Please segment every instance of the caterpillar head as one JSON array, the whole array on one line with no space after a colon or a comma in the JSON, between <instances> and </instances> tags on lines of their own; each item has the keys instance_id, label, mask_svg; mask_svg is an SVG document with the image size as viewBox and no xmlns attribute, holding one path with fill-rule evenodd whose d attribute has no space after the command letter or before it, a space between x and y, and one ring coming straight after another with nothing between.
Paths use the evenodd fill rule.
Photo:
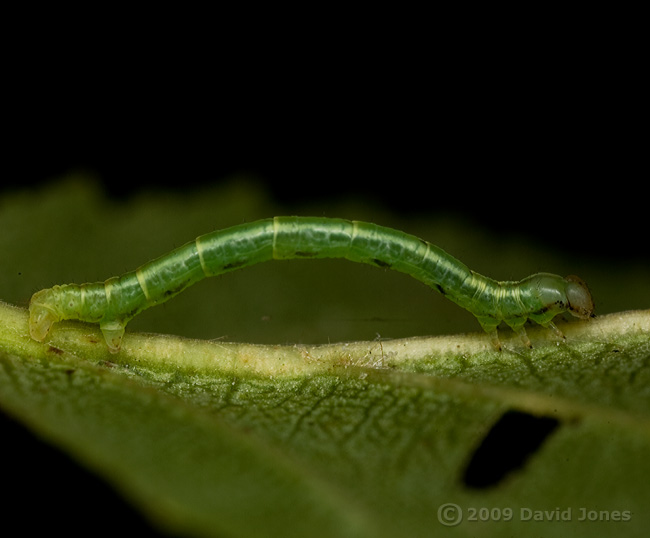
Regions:
<instances>
[{"instance_id":1,"label":"caterpillar head","mask_svg":"<svg viewBox=\"0 0 650 538\"><path fill-rule=\"evenodd\" d=\"M29 311L30 315L29 320L29 325L30 335L34 340L43 341L47 335L53 323L58 322L61 318L52 307L48 300L51 289L46 289L38 292L33 295L30 302Z\"/></svg>"},{"instance_id":2,"label":"caterpillar head","mask_svg":"<svg viewBox=\"0 0 650 538\"><path fill-rule=\"evenodd\" d=\"M589 290L583 280L573 274L565 278L566 283L567 310L573 315L582 319L587 319L591 317L595 317L593 313L594 309L594 303Z\"/></svg>"}]
</instances>

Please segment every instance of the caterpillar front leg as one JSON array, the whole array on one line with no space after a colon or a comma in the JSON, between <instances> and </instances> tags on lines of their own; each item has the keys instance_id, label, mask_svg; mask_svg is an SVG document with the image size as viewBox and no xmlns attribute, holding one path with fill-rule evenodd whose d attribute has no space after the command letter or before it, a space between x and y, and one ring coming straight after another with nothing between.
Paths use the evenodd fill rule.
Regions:
<instances>
[{"instance_id":1,"label":"caterpillar front leg","mask_svg":"<svg viewBox=\"0 0 650 538\"><path fill-rule=\"evenodd\" d=\"M498 332L496 328L493 329L487 332L493 346L497 351L501 351L502 350L502 346L500 342L500 340L498 336Z\"/></svg>"},{"instance_id":2,"label":"caterpillar front leg","mask_svg":"<svg viewBox=\"0 0 650 538\"><path fill-rule=\"evenodd\" d=\"M558 338L564 341L567 340L565 336L559 328L552 322L549 322L544 325L544 327L551 329Z\"/></svg>"},{"instance_id":3,"label":"caterpillar front leg","mask_svg":"<svg viewBox=\"0 0 650 538\"><path fill-rule=\"evenodd\" d=\"M487 316L476 316L481 326L488 335L494 348L498 351L502 351L502 347L498 335L497 327L500 322L494 318Z\"/></svg>"},{"instance_id":4,"label":"caterpillar front leg","mask_svg":"<svg viewBox=\"0 0 650 538\"><path fill-rule=\"evenodd\" d=\"M532 344L523 325L522 326L514 328L513 328L516 333L517 333L520 339L526 347L532 349Z\"/></svg>"},{"instance_id":5,"label":"caterpillar front leg","mask_svg":"<svg viewBox=\"0 0 650 538\"><path fill-rule=\"evenodd\" d=\"M527 318L516 317L518 318L506 319L505 321L519 337L523 344L528 348L532 349L532 345L524 326Z\"/></svg>"}]
</instances>

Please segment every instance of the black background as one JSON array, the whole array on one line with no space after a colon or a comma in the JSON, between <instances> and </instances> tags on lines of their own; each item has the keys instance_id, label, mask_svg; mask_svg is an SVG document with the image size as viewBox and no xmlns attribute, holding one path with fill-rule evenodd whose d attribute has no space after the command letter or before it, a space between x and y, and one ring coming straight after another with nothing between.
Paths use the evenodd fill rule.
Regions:
<instances>
[{"instance_id":1,"label":"black background","mask_svg":"<svg viewBox=\"0 0 650 538\"><path fill-rule=\"evenodd\" d=\"M184 191L243 173L257 177L281 203L334 199L354 195L405 214L451 211L467 216L497 234L521 230L533 239L576 253L649 258L644 240L647 229L647 94L633 32L608 34L586 28L510 28L507 33L441 34L369 26L357 36L355 26L337 35L318 34L310 40L308 27L296 35L252 40L249 34L233 40L202 32L183 42L161 29L135 43L122 44L114 38L99 42L92 29L57 46L47 43L27 55L8 54L3 74L1 190L34 187L74 170L92 173L113 197L124 199L141 190L169 188Z\"/></svg>"}]
</instances>

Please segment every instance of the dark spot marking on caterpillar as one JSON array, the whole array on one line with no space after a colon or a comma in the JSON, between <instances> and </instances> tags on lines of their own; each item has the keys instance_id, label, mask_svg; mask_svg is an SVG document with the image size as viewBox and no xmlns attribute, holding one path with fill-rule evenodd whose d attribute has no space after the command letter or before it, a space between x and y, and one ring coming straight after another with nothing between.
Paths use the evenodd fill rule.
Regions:
<instances>
[{"instance_id":1,"label":"dark spot marking on caterpillar","mask_svg":"<svg viewBox=\"0 0 650 538\"><path fill-rule=\"evenodd\" d=\"M142 307L137 307L129 311L124 314L121 315L120 318L113 320L118 322L124 325L125 326L128 321L140 312L142 311ZM124 321L126 318L127 322ZM153 303L156 304L158 303Z\"/></svg>"},{"instance_id":2,"label":"dark spot marking on caterpillar","mask_svg":"<svg viewBox=\"0 0 650 538\"><path fill-rule=\"evenodd\" d=\"M295 251L295 256L297 257L308 258L313 257L317 255L315 252L299 251Z\"/></svg>"},{"instance_id":3,"label":"dark spot marking on caterpillar","mask_svg":"<svg viewBox=\"0 0 650 538\"><path fill-rule=\"evenodd\" d=\"M50 352L55 354L60 355L64 353L63 350L60 349L51 345L49 345L48 348L48 352Z\"/></svg>"},{"instance_id":4,"label":"dark spot marking on caterpillar","mask_svg":"<svg viewBox=\"0 0 650 538\"><path fill-rule=\"evenodd\" d=\"M556 430L560 423L556 418L547 416L538 416L518 411L506 411L492 427L473 454L463 473L462 481L465 486L476 489L484 489L496 486L508 475L523 468L528 458L541 447L544 441Z\"/></svg>"},{"instance_id":5,"label":"dark spot marking on caterpillar","mask_svg":"<svg viewBox=\"0 0 650 538\"><path fill-rule=\"evenodd\" d=\"M227 264L223 266L223 270L226 271L234 270L239 268L245 266L246 262L245 260L238 260Z\"/></svg>"},{"instance_id":6,"label":"dark spot marking on caterpillar","mask_svg":"<svg viewBox=\"0 0 650 538\"><path fill-rule=\"evenodd\" d=\"M435 284L435 287L443 296L446 295L446 292L442 286L438 284Z\"/></svg>"},{"instance_id":7,"label":"dark spot marking on caterpillar","mask_svg":"<svg viewBox=\"0 0 650 538\"><path fill-rule=\"evenodd\" d=\"M391 264L379 259L375 259L377 258L373 259L373 263L379 267L384 268L390 269L391 265Z\"/></svg>"},{"instance_id":8,"label":"dark spot marking on caterpillar","mask_svg":"<svg viewBox=\"0 0 650 538\"><path fill-rule=\"evenodd\" d=\"M182 282L176 286L167 290L165 290L164 295L164 296L169 297L173 296L179 293L185 289L190 285L190 281L188 280Z\"/></svg>"}]
</instances>

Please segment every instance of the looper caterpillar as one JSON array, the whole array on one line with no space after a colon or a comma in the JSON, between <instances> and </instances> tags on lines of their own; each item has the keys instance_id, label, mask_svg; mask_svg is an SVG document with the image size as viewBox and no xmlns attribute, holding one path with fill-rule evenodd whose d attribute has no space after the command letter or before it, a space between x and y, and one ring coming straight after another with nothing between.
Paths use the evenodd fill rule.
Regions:
<instances>
[{"instance_id":1,"label":"looper caterpillar","mask_svg":"<svg viewBox=\"0 0 650 538\"><path fill-rule=\"evenodd\" d=\"M30 335L37 341L44 340L54 322L71 319L99 324L111 353L119 352L126 324L141 311L166 301L199 280L272 259L309 258L343 258L403 272L416 278L475 315L497 349L501 349L496 328L503 321L519 334L526 345L531 345L523 326L530 319L561 334L552 321L555 316L567 311L579 318L586 319L593 316L593 303L589 290L579 278L572 276L566 278L546 273L538 273L519 281L496 281L476 273L435 245L403 232L369 223L329 218L305 217L277 217L244 224L200 236L195 240L122 276L95 283L58 285L35 293L30 302Z\"/></svg>"}]
</instances>

